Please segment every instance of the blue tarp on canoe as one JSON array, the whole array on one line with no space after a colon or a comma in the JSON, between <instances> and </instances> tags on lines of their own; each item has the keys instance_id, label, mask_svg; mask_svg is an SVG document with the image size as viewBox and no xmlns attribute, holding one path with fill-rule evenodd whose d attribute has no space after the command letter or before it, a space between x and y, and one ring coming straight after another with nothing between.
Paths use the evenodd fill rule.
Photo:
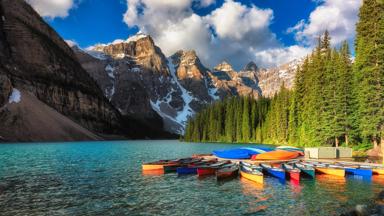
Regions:
<instances>
[{"instance_id":1,"label":"blue tarp on canoe","mask_svg":"<svg viewBox=\"0 0 384 216\"><path fill-rule=\"evenodd\" d=\"M274 150L273 148L263 147L243 147L245 148L240 148L225 150L217 150L213 151L213 154L218 157L222 158L231 159L248 159L252 157L252 155L254 155L267 152Z\"/></svg>"}]
</instances>

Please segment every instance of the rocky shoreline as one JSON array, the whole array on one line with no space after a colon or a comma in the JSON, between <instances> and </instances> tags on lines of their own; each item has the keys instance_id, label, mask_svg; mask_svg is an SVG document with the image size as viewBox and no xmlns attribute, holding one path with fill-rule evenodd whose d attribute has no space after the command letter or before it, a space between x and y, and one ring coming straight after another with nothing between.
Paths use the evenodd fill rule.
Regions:
<instances>
[{"instance_id":1,"label":"rocky shoreline","mask_svg":"<svg viewBox=\"0 0 384 216\"><path fill-rule=\"evenodd\" d=\"M356 205L354 209L353 209L348 212L341 214L341 216L380 216L384 215L384 190L380 192L377 197L372 200L371 201L369 204L362 204Z\"/></svg>"}]
</instances>

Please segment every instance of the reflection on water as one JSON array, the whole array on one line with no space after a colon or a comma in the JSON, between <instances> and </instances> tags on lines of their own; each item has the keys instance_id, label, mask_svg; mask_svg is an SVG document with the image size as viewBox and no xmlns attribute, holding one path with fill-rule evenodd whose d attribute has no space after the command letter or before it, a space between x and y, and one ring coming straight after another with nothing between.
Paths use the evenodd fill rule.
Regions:
<instances>
[{"instance_id":1,"label":"reflection on water","mask_svg":"<svg viewBox=\"0 0 384 216\"><path fill-rule=\"evenodd\" d=\"M358 204L364 204L382 190L384 183L384 177L373 176L372 181L353 177L341 178L322 175L317 176L315 180L302 178L299 182L283 181L270 177L266 177L263 185L241 178L218 183L214 175L199 179L196 175L179 176L175 173L165 174L157 172L142 172L141 163L161 159L185 157L197 153L206 153L216 149L235 148L239 145L221 144L188 144L175 141L130 141L128 142L91 142L59 144L22 144L0 145L0 216L15 215L301 215L337 215Z\"/></svg>"},{"instance_id":2,"label":"reflection on water","mask_svg":"<svg viewBox=\"0 0 384 216\"><path fill-rule=\"evenodd\" d=\"M322 174L316 176L316 179L319 187L321 187L329 193L332 197L336 198L339 202L343 202L347 201L348 197L343 193L346 191L346 183L347 181L345 177Z\"/></svg>"},{"instance_id":3,"label":"reflection on water","mask_svg":"<svg viewBox=\"0 0 384 216\"><path fill-rule=\"evenodd\" d=\"M142 173L143 176L159 176L164 175L164 171L162 170L143 170Z\"/></svg>"},{"instance_id":4,"label":"reflection on water","mask_svg":"<svg viewBox=\"0 0 384 216\"><path fill-rule=\"evenodd\" d=\"M242 189L242 194L247 197L251 197L247 203L247 210L245 214L252 214L256 213L263 212L268 208L266 204L265 206L266 201L270 198L264 191L264 184L254 182L249 180L245 178L240 178L241 185Z\"/></svg>"}]
</instances>

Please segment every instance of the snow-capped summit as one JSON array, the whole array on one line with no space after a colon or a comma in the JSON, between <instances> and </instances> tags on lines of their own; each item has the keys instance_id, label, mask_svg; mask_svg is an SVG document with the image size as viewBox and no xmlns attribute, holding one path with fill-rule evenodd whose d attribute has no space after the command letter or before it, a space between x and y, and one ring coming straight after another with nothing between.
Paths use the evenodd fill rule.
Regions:
<instances>
[{"instance_id":1,"label":"snow-capped summit","mask_svg":"<svg viewBox=\"0 0 384 216\"><path fill-rule=\"evenodd\" d=\"M126 40L125 39L125 43L136 42L141 39L146 38L151 36L145 34L140 31L137 34L130 37Z\"/></svg>"}]
</instances>

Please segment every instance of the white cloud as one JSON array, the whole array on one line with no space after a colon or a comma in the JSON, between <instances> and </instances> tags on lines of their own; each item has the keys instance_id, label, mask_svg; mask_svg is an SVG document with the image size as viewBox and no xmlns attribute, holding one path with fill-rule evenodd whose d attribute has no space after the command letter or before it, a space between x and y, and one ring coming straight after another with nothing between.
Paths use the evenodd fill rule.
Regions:
<instances>
[{"instance_id":1,"label":"white cloud","mask_svg":"<svg viewBox=\"0 0 384 216\"><path fill-rule=\"evenodd\" d=\"M74 1L75 0L26 0L41 16L50 18L61 17L63 18L68 16L69 10L75 6Z\"/></svg>"},{"instance_id":2,"label":"white cloud","mask_svg":"<svg viewBox=\"0 0 384 216\"><path fill-rule=\"evenodd\" d=\"M273 11L269 9L265 10L259 9L254 6L250 8L233 1L226 1L221 7L213 11L207 18L209 23L215 28L216 32L221 38L242 39L246 34L251 33L257 31L269 31L268 28L270 22L273 16Z\"/></svg>"},{"instance_id":3,"label":"white cloud","mask_svg":"<svg viewBox=\"0 0 384 216\"><path fill-rule=\"evenodd\" d=\"M234 65L237 69L241 68L250 61L258 62L260 66L272 66L271 61L266 56L273 56L284 55L284 57L276 57L280 59L287 59L287 53L293 52L291 48L284 48L276 38L275 34L269 30L269 26L273 18L273 11L269 9L261 9L253 5L247 6L233 0L227 0L219 7L205 16L198 15L192 10L197 0L127 0L128 8L124 16L124 20L129 27L137 26L142 32L151 35L156 43L163 51L168 56L173 54L180 49L195 49L203 63L210 67L214 66L223 60L227 60ZM204 0L199 2L201 6L207 6L216 2L212 0Z\"/></svg>"},{"instance_id":4,"label":"white cloud","mask_svg":"<svg viewBox=\"0 0 384 216\"><path fill-rule=\"evenodd\" d=\"M255 53L256 62L257 64L261 62L265 65L267 66L271 66L283 64L303 57L309 54L312 50L311 48L299 46L298 45L294 45L289 47L279 48L269 49L258 52Z\"/></svg>"},{"instance_id":5,"label":"white cloud","mask_svg":"<svg viewBox=\"0 0 384 216\"><path fill-rule=\"evenodd\" d=\"M329 31L332 38L332 42L335 46L345 40L352 40L355 35L355 25L358 19L358 11L362 3L362 0L322 0L318 1L319 5L311 14L307 22L303 20L298 23L297 25L288 29L287 32L295 32L296 40L303 43L307 45L314 45L319 35L323 34L325 30Z\"/></svg>"}]
</instances>

